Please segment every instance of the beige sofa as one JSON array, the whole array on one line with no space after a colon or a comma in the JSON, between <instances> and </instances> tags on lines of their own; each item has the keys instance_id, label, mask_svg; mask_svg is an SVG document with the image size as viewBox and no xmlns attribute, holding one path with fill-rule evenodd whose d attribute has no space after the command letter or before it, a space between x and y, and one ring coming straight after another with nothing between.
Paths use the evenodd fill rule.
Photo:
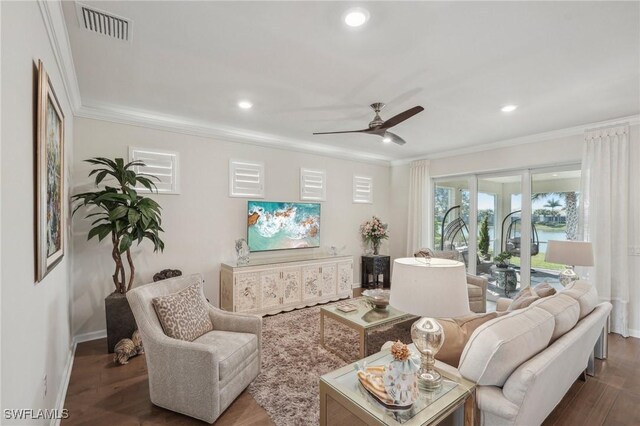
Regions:
<instances>
[{"instance_id":1,"label":"beige sofa","mask_svg":"<svg viewBox=\"0 0 640 426\"><path fill-rule=\"evenodd\" d=\"M467 285L470 310L476 313L482 313L486 312L486 295L488 283L487 279L482 277L469 274L467 274ZM459 252L454 250L446 251L437 251L429 249L422 249L414 253L414 257L426 257L426 255L434 257L461 261Z\"/></svg>"},{"instance_id":2,"label":"beige sofa","mask_svg":"<svg viewBox=\"0 0 640 426\"><path fill-rule=\"evenodd\" d=\"M585 281L578 281L555 295L540 299L527 308L511 312L483 324L473 332L463 350L456 373L477 383L477 402L481 424L493 426L506 425L540 425L561 400L574 382L585 370L611 310L611 303L598 303L598 296L595 288Z\"/></svg>"}]
</instances>

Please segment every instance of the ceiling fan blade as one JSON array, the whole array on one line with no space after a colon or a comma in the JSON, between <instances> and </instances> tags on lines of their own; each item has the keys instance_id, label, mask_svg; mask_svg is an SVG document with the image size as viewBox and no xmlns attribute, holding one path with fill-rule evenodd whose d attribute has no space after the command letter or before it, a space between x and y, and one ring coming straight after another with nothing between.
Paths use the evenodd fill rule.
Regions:
<instances>
[{"instance_id":1,"label":"ceiling fan blade","mask_svg":"<svg viewBox=\"0 0 640 426\"><path fill-rule=\"evenodd\" d=\"M361 130L344 131L324 132L319 132L313 133L313 135L317 135L334 134L353 133L370 133L372 129L363 129Z\"/></svg>"},{"instance_id":2,"label":"ceiling fan blade","mask_svg":"<svg viewBox=\"0 0 640 426\"><path fill-rule=\"evenodd\" d=\"M388 129L399 124L424 110L423 106L416 106L405 111L385 121L380 127L380 128L384 129Z\"/></svg>"},{"instance_id":3,"label":"ceiling fan blade","mask_svg":"<svg viewBox=\"0 0 640 426\"><path fill-rule=\"evenodd\" d=\"M406 141L397 135L391 132L389 132L387 131L384 136L386 137L390 137L391 138L391 142L395 143L399 145L403 145L406 144Z\"/></svg>"}]
</instances>

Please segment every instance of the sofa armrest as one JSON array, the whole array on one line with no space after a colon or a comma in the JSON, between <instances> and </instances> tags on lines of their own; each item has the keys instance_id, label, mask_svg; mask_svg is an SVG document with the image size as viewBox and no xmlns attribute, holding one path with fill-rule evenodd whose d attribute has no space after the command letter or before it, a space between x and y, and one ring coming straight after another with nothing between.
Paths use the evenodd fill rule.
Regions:
<instances>
[{"instance_id":1,"label":"sofa armrest","mask_svg":"<svg viewBox=\"0 0 640 426\"><path fill-rule=\"evenodd\" d=\"M507 311L513 300L509 298L500 297L496 302L496 312L503 312Z\"/></svg>"},{"instance_id":2,"label":"sofa armrest","mask_svg":"<svg viewBox=\"0 0 640 426\"><path fill-rule=\"evenodd\" d=\"M476 393L477 403L478 409L482 412L488 412L499 418L512 421L515 420L519 412L520 407L507 399L503 393L501 388L493 386L478 386ZM484 418L486 416L482 415L480 416ZM516 424L510 422L507 424Z\"/></svg>"}]
</instances>

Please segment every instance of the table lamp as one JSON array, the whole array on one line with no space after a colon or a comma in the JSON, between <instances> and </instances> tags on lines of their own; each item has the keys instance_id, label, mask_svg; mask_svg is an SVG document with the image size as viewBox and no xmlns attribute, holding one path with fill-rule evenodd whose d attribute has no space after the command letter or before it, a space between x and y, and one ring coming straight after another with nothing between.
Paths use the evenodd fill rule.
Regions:
<instances>
[{"instance_id":1,"label":"table lamp","mask_svg":"<svg viewBox=\"0 0 640 426\"><path fill-rule=\"evenodd\" d=\"M412 339L421 356L421 366L419 372L419 385L430 391L441 387L442 376L434 367L435 363L435 355L441 348L445 338L442 326L433 318L442 317L454 317L470 314L465 268L464 263L446 259L432 258L428 264L423 259L415 258L399 258L394 261L390 299L390 305L402 311L422 317L413 324L411 328Z\"/></svg>"},{"instance_id":2,"label":"table lamp","mask_svg":"<svg viewBox=\"0 0 640 426\"><path fill-rule=\"evenodd\" d=\"M559 275L559 280L562 285L566 287L570 283L579 279L573 268L576 266L594 266L592 242L550 240L548 243L545 258L546 262L562 264L565 265L565 269Z\"/></svg>"}]
</instances>

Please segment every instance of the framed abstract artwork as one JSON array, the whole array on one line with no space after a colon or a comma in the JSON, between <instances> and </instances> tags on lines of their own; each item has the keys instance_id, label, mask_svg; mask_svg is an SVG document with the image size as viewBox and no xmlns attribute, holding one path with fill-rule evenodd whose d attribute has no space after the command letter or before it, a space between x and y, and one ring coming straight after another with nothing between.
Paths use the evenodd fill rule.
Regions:
<instances>
[{"instance_id":1,"label":"framed abstract artwork","mask_svg":"<svg viewBox=\"0 0 640 426\"><path fill-rule=\"evenodd\" d=\"M37 142L36 176L37 240L36 279L39 283L64 257L65 218L64 185L64 115L58 101L42 62L38 61Z\"/></svg>"}]
</instances>

